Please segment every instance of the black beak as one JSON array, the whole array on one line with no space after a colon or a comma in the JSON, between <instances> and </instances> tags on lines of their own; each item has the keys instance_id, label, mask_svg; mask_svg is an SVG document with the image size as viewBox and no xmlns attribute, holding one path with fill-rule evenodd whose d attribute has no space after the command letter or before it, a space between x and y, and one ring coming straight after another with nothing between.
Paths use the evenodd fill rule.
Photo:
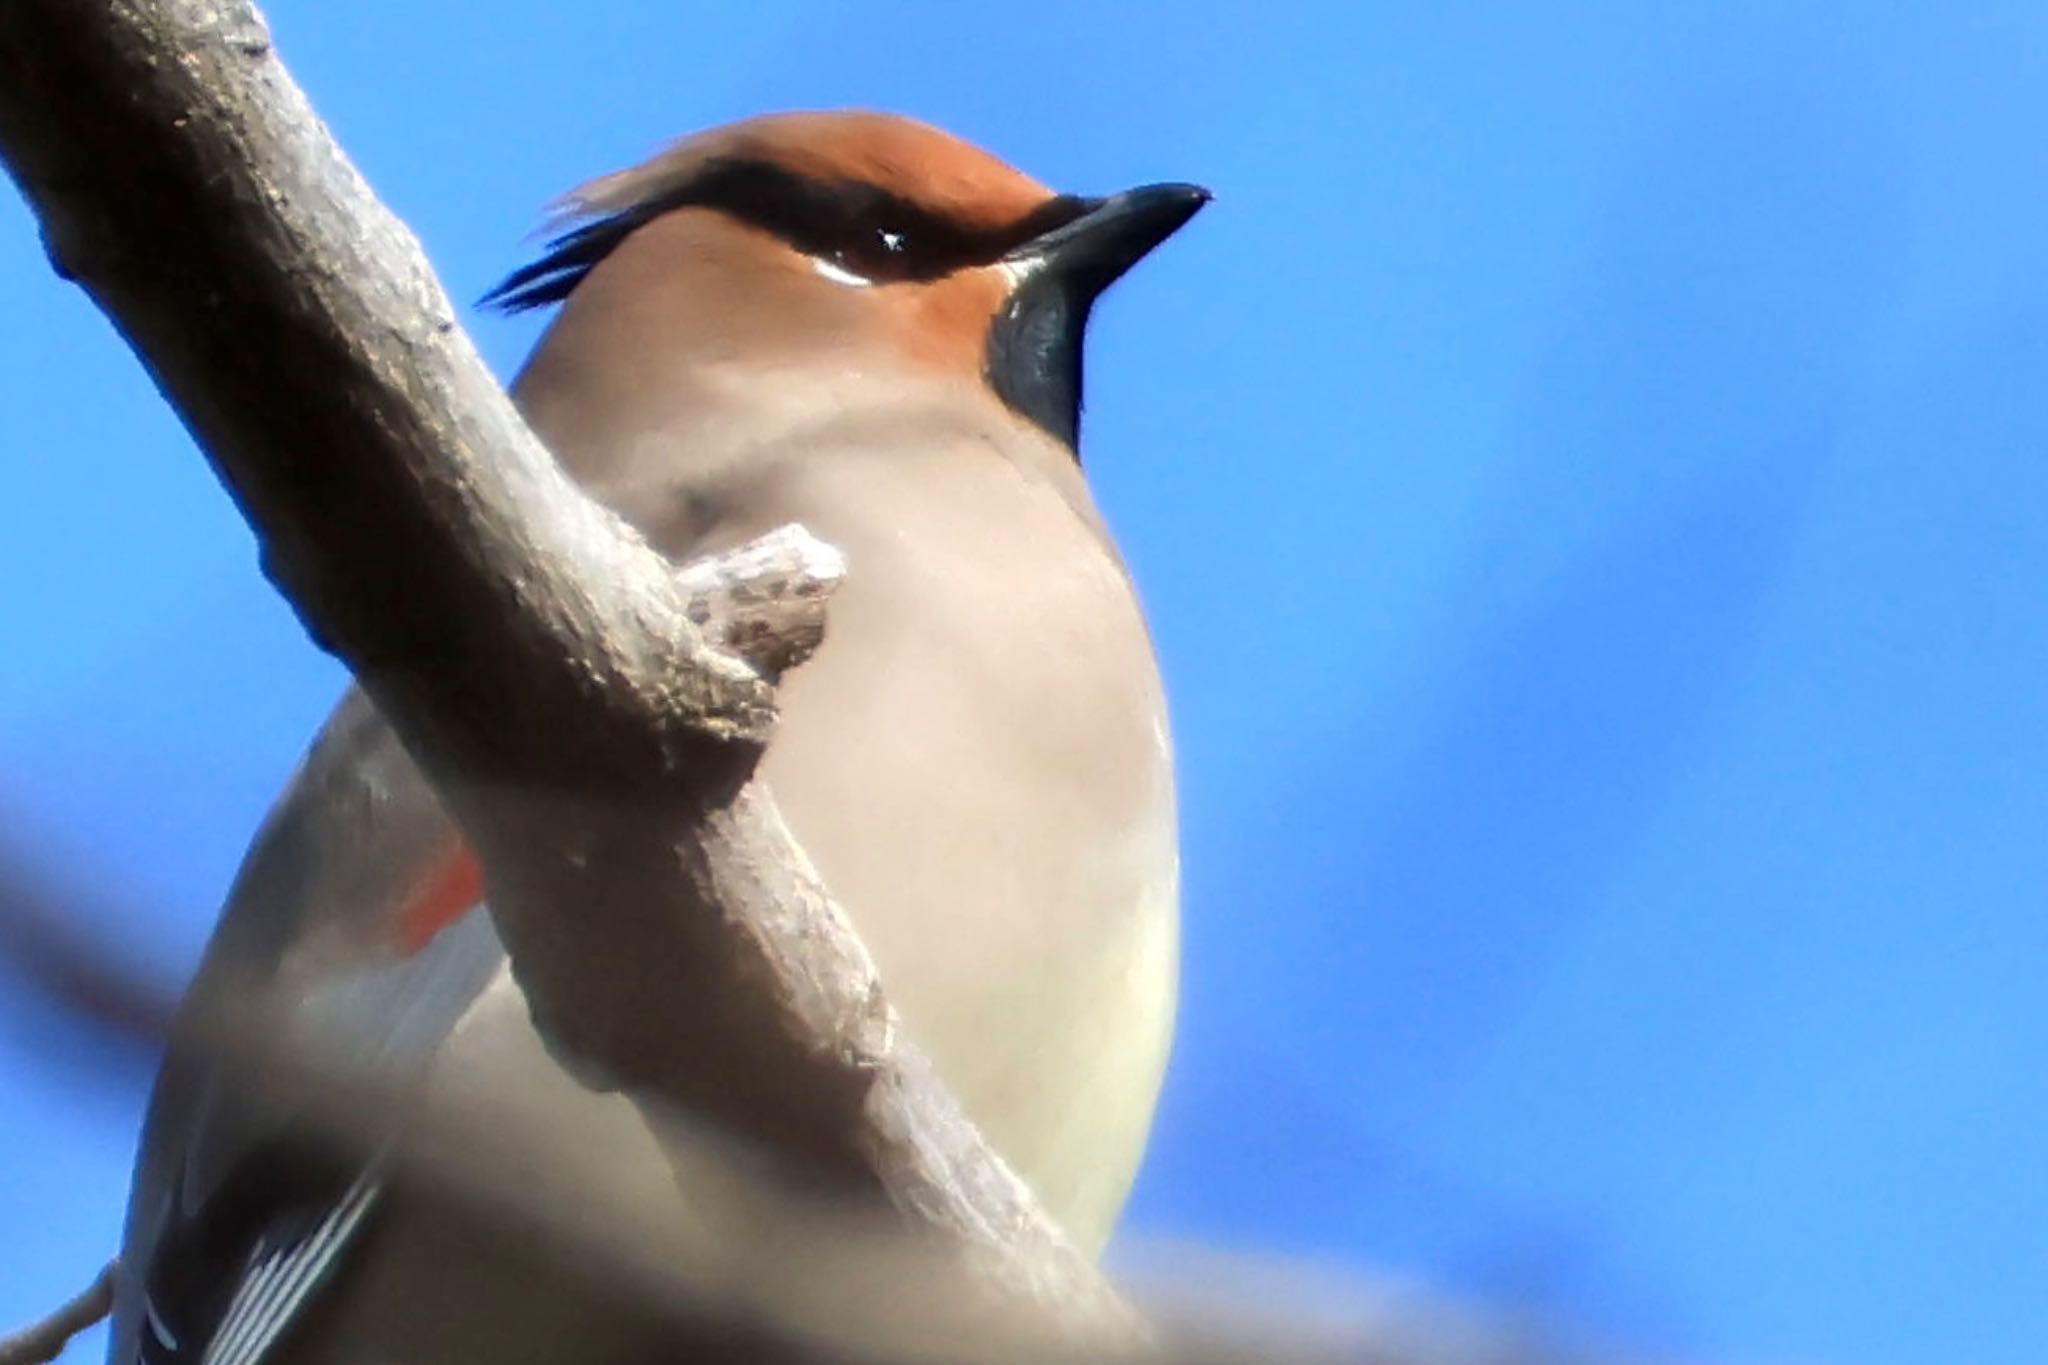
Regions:
<instances>
[{"instance_id":1,"label":"black beak","mask_svg":"<svg viewBox=\"0 0 2048 1365\"><path fill-rule=\"evenodd\" d=\"M1082 385L1081 345L1093 303L1102 292L1182 226L1212 197L1207 189L1188 184L1160 184L1137 188L1104 199L1078 201L1079 213L1004 254L1001 262L1015 270L1019 283L992 324L987 344L987 376L998 397L1078 454Z\"/></svg>"},{"instance_id":2,"label":"black beak","mask_svg":"<svg viewBox=\"0 0 2048 1365\"><path fill-rule=\"evenodd\" d=\"M1085 201L1082 214L1012 250L1005 262L1030 269L1042 269L1059 276L1073 295L1086 301L1095 297L1184 225L1213 197L1207 189L1192 184L1168 183L1140 187L1099 200Z\"/></svg>"}]
</instances>

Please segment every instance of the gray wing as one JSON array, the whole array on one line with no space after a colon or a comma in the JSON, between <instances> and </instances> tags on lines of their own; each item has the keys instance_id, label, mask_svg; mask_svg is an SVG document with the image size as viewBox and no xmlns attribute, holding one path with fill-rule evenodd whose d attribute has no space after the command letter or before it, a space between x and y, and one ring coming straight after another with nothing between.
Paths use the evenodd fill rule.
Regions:
<instances>
[{"instance_id":1,"label":"gray wing","mask_svg":"<svg viewBox=\"0 0 2048 1365\"><path fill-rule=\"evenodd\" d=\"M500 968L504 955L486 915L476 910L409 957L391 930L408 897L460 843L430 787L365 697L350 690L252 845L178 1021L146 1122L117 1283L110 1365L257 1365L337 1267L352 1239L375 1217L382 1177L376 1150L386 1116L366 1116L366 1132L338 1137L333 1118L266 1078L288 1049L286 1075L316 1047L321 1064L382 1093L395 1093L421 1074L438 1045Z\"/></svg>"}]
</instances>

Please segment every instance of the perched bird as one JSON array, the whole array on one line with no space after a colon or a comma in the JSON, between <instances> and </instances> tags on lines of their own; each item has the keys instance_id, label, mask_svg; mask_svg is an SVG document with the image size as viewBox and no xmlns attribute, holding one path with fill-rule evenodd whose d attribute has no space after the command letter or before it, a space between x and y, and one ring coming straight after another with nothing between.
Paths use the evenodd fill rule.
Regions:
<instances>
[{"instance_id":1,"label":"perched bird","mask_svg":"<svg viewBox=\"0 0 2048 1365\"><path fill-rule=\"evenodd\" d=\"M781 721L760 770L794 833L873 951L892 1001L963 1105L1081 1246L1099 1249L1119 1212L1142 1152L1169 1047L1176 986L1178 869L1170 744L1160 680L1136 596L1084 480L1078 452L1084 330L1094 298L1207 201L1192 185L1154 185L1099 199L1056 194L990 155L922 123L867 112L768 115L698 135L572 196L562 234L490 296L504 308L562 307L514 387L529 422L580 484L677 559L728 548L792 521L839 547L849 566L820 650L783 680ZM320 1033L371 1075L422 1087L474 1085L514 1099L617 1180L687 1203L638 1110L585 1084L540 1037L493 932L476 861L369 700L353 691L340 705L254 844L234 887L155 1092L138 1167L117 1293L113 1365L255 1365L259 1361L482 1361L638 1356L583 1291L358 1153L340 1160L282 1096L258 1095L207 1046L259 982L268 1018Z\"/></svg>"}]
</instances>

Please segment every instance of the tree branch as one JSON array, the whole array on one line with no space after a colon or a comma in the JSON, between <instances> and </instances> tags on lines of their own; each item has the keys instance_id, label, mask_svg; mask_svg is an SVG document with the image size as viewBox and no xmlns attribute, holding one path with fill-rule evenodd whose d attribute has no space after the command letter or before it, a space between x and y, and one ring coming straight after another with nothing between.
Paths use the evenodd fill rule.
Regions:
<instances>
[{"instance_id":1,"label":"tree branch","mask_svg":"<svg viewBox=\"0 0 2048 1365\"><path fill-rule=\"evenodd\" d=\"M372 197L285 72L253 7L230 0L12 0L0 9L0 154L38 214L52 261L105 308L183 418L259 538L266 570L317 640L346 660L440 791L487 867L492 912L540 1023L594 1078L707 1117L845 1189L885 1193L898 1208L966 1243L992 1291L1059 1308L1078 1329L1131 1333L1134 1320L956 1108L883 999L872 963L751 774L774 719L773 678L815 644L817 612L840 571L832 552L793 528L720 563L677 569L567 479L486 371L411 235Z\"/></svg>"},{"instance_id":2,"label":"tree branch","mask_svg":"<svg viewBox=\"0 0 2048 1365\"><path fill-rule=\"evenodd\" d=\"M0 1365L44 1365L57 1359L73 1337L95 1325L108 1315L112 1304L114 1264L105 1266L88 1288L40 1321L0 1340Z\"/></svg>"}]
</instances>

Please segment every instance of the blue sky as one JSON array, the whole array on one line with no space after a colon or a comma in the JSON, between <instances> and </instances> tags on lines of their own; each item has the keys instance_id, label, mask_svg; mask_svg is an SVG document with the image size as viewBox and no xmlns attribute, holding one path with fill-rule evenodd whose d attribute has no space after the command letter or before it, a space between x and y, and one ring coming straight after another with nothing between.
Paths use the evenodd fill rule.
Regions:
<instances>
[{"instance_id":1,"label":"blue sky","mask_svg":"<svg viewBox=\"0 0 2048 1365\"><path fill-rule=\"evenodd\" d=\"M270 9L282 52L346 146L467 300L522 260L545 199L682 131L768 108L868 104L939 121L1073 191L1195 178L1219 201L1115 293L1094 329L1089 469L1145 589L1174 695L1185 804L1189 960L1182 1042L1130 1232L1321 1256L1539 1307L1647 1347L1731 1360L2039 1362L2048 1352L2048 1000L2048 81L2048 10L2039 6L1042 4L450 5L282 0ZM0 800L14 836L136 915L99 926L116 949L168 976L190 967L245 839L341 682L258 576L251 540L137 367L83 297L50 277L19 202L0 196L0 640ZM145 1076L66 1061L82 1040L0 984L0 1325L46 1308L112 1249ZM537 324L479 317L480 343L509 374Z\"/></svg>"}]
</instances>

